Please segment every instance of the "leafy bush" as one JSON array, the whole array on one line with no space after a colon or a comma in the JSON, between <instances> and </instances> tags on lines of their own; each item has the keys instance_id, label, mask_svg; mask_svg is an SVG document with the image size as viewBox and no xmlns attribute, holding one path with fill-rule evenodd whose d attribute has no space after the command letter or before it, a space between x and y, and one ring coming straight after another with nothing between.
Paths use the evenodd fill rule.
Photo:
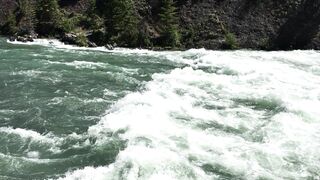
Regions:
<instances>
[{"instance_id":1,"label":"leafy bush","mask_svg":"<svg viewBox=\"0 0 320 180\"><path fill-rule=\"evenodd\" d=\"M102 18L95 14L91 14L89 15L85 15L80 17L79 26L80 26L87 29L93 30L97 30L103 28L104 23Z\"/></svg>"},{"instance_id":2,"label":"leafy bush","mask_svg":"<svg viewBox=\"0 0 320 180\"><path fill-rule=\"evenodd\" d=\"M225 48L228 49L236 49L238 48L238 44L235 36L233 33L227 32L225 35Z\"/></svg>"},{"instance_id":3,"label":"leafy bush","mask_svg":"<svg viewBox=\"0 0 320 180\"><path fill-rule=\"evenodd\" d=\"M85 33L82 32L77 34L76 44L79 46L88 46L88 40L85 34Z\"/></svg>"},{"instance_id":4,"label":"leafy bush","mask_svg":"<svg viewBox=\"0 0 320 180\"><path fill-rule=\"evenodd\" d=\"M62 12L63 16L61 16L61 20L58 24L59 29L60 29L64 32L70 32L76 29L79 25L82 19L82 15L76 14L77 15L73 15L71 16L66 13L68 12Z\"/></svg>"}]
</instances>

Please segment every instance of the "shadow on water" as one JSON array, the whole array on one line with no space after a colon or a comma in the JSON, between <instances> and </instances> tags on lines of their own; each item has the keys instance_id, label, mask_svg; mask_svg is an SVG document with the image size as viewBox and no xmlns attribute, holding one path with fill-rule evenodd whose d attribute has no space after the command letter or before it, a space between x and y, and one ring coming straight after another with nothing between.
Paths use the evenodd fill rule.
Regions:
<instances>
[{"instance_id":1,"label":"shadow on water","mask_svg":"<svg viewBox=\"0 0 320 180\"><path fill-rule=\"evenodd\" d=\"M263 112L263 116L258 120L260 121L256 127L252 130L246 132L242 134L242 137L248 141L257 142L261 143L264 142L264 137L263 128L267 126L271 122L271 118L277 114L282 112L286 112L288 110L287 109L283 103L279 100L271 98L249 98L245 99L234 99L236 106L245 106L256 111L261 111Z\"/></svg>"},{"instance_id":2,"label":"shadow on water","mask_svg":"<svg viewBox=\"0 0 320 180\"><path fill-rule=\"evenodd\" d=\"M236 108L234 112L232 111L230 112L238 114L236 110L239 106L244 106L253 110L262 116L255 120L257 125L253 129L249 129L244 126L235 127L220 122L213 119L209 120L198 119L193 117L180 114L172 114L172 117L183 123L188 124L192 124L193 127L212 132L220 132L220 133L233 135L241 137L246 141L262 143L264 142L264 133L263 128L267 126L271 122L271 118L277 114L282 112L286 112L287 110L284 104L280 101L276 99L268 98L246 98L242 99L233 99L234 104L232 107L218 106L220 105L200 104L201 107L211 111L215 111L219 113L225 114L226 109L231 109ZM247 117L239 114L237 117L240 120Z\"/></svg>"},{"instance_id":3,"label":"shadow on water","mask_svg":"<svg viewBox=\"0 0 320 180\"><path fill-rule=\"evenodd\" d=\"M240 74L236 71L226 67L213 67L199 66L201 67L197 67L196 69L201 70L206 73L212 74L225 75L232 76L236 76Z\"/></svg>"},{"instance_id":4,"label":"shadow on water","mask_svg":"<svg viewBox=\"0 0 320 180\"><path fill-rule=\"evenodd\" d=\"M238 98L240 99L233 99L236 105L240 105L245 106L257 111L265 111L265 117L268 118L269 118L281 112L285 112L286 111L286 107L283 105L281 101L275 99L263 98L256 98L258 99L252 98L242 99Z\"/></svg>"},{"instance_id":5,"label":"shadow on water","mask_svg":"<svg viewBox=\"0 0 320 180\"><path fill-rule=\"evenodd\" d=\"M245 180L245 178L241 177L244 175L240 174L236 174L233 172L229 170L225 167L219 164L204 164L200 167L205 171L206 174L211 174L218 175L220 180Z\"/></svg>"},{"instance_id":6,"label":"shadow on water","mask_svg":"<svg viewBox=\"0 0 320 180\"><path fill-rule=\"evenodd\" d=\"M224 132L225 133L237 135L240 135L246 131L246 129L240 129L240 128L238 129L227 125L221 124L213 121L211 122L201 123L197 124L197 127L201 129L220 131Z\"/></svg>"}]
</instances>

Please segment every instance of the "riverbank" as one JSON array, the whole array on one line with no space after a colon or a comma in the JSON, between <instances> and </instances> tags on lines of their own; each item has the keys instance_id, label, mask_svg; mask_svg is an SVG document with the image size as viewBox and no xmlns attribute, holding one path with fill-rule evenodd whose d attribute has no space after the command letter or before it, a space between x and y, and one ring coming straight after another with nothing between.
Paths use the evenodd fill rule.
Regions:
<instances>
[{"instance_id":1,"label":"riverbank","mask_svg":"<svg viewBox=\"0 0 320 180\"><path fill-rule=\"evenodd\" d=\"M109 19L108 12L101 0L90 0L70 1L62 0L54 6L56 14L49 14L55 21L40 18L41 13L34 0L26 1L28 6L15 0L0 0L0 7L4 7L0 14L0 33L6 35L28 35L32 32L38 33L40 38L54 37L68 43L80 46L93 46L123 47L168 50L168 49L180 49L203 48L215 50L228 49L282 50L305 49L320 49L320 33L319 29L320 19L320 2L316 0L286 0L282 1L274 0L262 0L256 1L242 0L234 1L230 0L218 1L205 0L199 1L194 0L176 1L170 6L172 11L170 16L165 17L175 19L175 21L168 24L162 17L163 13L163 2L159 0L134 0L129 7L133 20L128 17L119 18L119 20ZM131 24L122 23L122 19L130 20ZM27 18L26 14L30 14L31 18ZM166 36L166 32L170 32L170 36ZM120 2L130 0L121 0Z\"/></svg>"},{"instance_id":2,"label":"riverbank","mask_svg":"<svg viewBox=\"0 0 320 180\"><path fill-rule=\"evenodd\" d=\"M9 38L11 37L0 36L0 38L5 39L6 42L10 44L25 45L35 45L51 47L63 49L85 50L101 51L106 52L119 52L128 51L132 53L135 52L141 52L139 53L148 52L162 52L166 51L167 52L172 51L170 52L179 51L187 51L191 49L174 48L176 49L170 48L160 48L162 47L156 48L132 48L118 47L102 46L89 47L79 46L75 44L71 44L65 43L58 39L41 38L33 39L31 40L33 41L18 41L20 40Z\"/></svg>"},{"instance_id":3,"label":"riverbank","mask_svg":"<svg viewBox=\"0 0 320 180\"><path fill-rule=\"evenodd\" d=\"M200 51L225 52L241 51L246 52L244 51L251 52L268 52L272 53L283 52L283 53L288 52L314 52L320 52L320 50L313 49L305 50L272 50L268 51L264 50L242 49L232 50L213 50L202 48L180 49L172 49L156 48L152 49L142 48L133 48L119 47L115 47L111 49L107 47L103 46L91 47L83 47L71 44L66 44L58 39L53 39L43 38L33 39L33 41L26 42L18 41L17 40L11 41L8 37L0 36L0 40L1 39L6 42L13 45L24 45L31 46L35 45L40 46L51 47L59 49L79 50L90 51L97 51L110 53L137 54L143 54L147 55L151 54L156 55L153 53L160 53L157 55L160 55L166 53L170 53L170 52L179 54L180 53L187 52Z\"/></svg>"}]
</instances>

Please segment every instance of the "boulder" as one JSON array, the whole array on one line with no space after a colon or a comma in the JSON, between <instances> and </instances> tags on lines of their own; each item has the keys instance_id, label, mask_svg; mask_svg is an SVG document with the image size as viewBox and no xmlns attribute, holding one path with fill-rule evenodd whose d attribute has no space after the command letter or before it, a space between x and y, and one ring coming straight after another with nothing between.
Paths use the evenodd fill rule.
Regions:
<instances>
[{"instance_id":1,"label":"boulder","mask_svg":"<svg viewBox=\"0 0 320 180\"><path fill-rule=\"evenodd\" d=\"M65 33L61 39L62 42L66 44L77 44L77 35L73 33L66 33L66 35Z\"/></svg>"},{"instance_id":2,"label":"boulder","mask_svg":"<svg viewBox=\"0 0 320 180\"><path fill-rule=\"evenodd\" d=\"M26 37L22 36L18 36L16 39L17 41L24 42L24 43L29 41L28 40Z\"/></svg>"},{"instance_id":3,"label":"boulder","mask_svg":"<svg viewBox=\"0 0 320 180\"><path fill-rule=\"evenodd\" d=\"M33 42L34 40L34 38L30 35L26 37L26 40L30 42Z\"/></svg>"},{"instance_id":4,"label":"boulder","mask_svg":"<svg viewBox=\"0 0 320 180\"><path fill-rule=\"evenodd\" d=\"M13 36L9 37L10 42L11 41L15 41L16 40L22 42L33 42L34 40L34 39L38 38L38 34L34 33L30 33L32 34L26 34L18 36L17 37Z\"/></svg>"},{"instance_id":5,"label":"boulder","mask_svg":"<svg viewBox=\"0 0 320 180\"><path fill-rule=\"evenodd\" d=\"M10 36L9 38L9 42L10 41L12 42L16 40L16 37L12 36Z\"/></svg>"}]
</instances>

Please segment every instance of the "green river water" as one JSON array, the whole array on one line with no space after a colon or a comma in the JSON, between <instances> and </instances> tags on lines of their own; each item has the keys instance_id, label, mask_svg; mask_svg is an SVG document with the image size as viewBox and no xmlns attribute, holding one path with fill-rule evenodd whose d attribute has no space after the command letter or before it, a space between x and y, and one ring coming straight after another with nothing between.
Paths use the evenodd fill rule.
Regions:
<instances>
[{"instance_id":1,"label":"green river water","mask_svg":"<svg viewBox=\"0 0 320 180\"><path fill-rule=\"evenodd\" d=\"M8 43L5 38L0 38L0 180L67 179L67 180L152 179L156 180L183 179L320 179L320 51L267 52L255 51L209 51L202 49L185 51L157 52L141 50L118 49L111 51L101 48L80 48L64 45L56 40L38 40L30 44Z\"/></svg>"}]
</instances>

